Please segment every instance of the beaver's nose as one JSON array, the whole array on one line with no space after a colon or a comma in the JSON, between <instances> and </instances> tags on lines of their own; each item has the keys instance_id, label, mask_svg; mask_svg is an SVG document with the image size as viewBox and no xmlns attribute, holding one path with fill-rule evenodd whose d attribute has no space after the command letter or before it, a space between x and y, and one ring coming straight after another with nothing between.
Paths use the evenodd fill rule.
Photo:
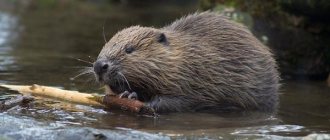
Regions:
<instances>
[{"instance_id":1,"label":"beaver's nose","mask_svg":"<svg viewBox=\"0 0 330 140\"><path fill-rule=\"evenodd\" d=\"M94 66L94 72L98 75L100 76L101 75L106 72L107 72L107 71L109 68L109 64L107 60L105 60L101 59L103 60L98 60L94 63L93 68Z\"/></svg>"}]
</instances>

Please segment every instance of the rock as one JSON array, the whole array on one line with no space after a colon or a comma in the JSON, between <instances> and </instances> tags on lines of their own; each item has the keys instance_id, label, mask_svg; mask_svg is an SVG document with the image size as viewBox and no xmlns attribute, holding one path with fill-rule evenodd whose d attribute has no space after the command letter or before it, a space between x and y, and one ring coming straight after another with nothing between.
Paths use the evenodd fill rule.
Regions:
<instances>
[{"instance_id":1,"label":"rock","mask_svg":"<svg viewBox=\"0 0 330 140\"><path fill-rule=\"evenodd\" d=\"M330 134L310 134L302 138L302 140L330 140Z\"/></svg>"},{"instance_id":2,"label":"rock","mask_svg":"<svg viewBox=\"0 0 330 140\"><path fill-rule=\"evenodd\" d=\"M166 136L139 131L130 129L119 128L109 129L99 129L87 127L78 127L68 126L61 124L52 123L48 124L43 122L36 121L31 118L22 117L18 118L19 117L13 117L2 113L0 115L0 119L6 121L2 121L0 125L0 139L14 139L37 140L45 140L43 139L52 140L103 140L113 139L120 140L134 139L145 140L150 140L148 139L157 140L169 140L170 138Z\"/></svg>"}]
</instances>

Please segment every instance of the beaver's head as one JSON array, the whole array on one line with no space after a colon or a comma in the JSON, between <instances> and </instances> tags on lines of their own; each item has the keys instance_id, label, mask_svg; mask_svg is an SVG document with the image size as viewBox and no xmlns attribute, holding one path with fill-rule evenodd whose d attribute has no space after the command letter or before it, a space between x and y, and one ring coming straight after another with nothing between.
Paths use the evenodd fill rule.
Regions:
<instances>
[{"instance_id":1,"label":"beaver's head","mask_svg":"<svg viewBox=\"0 0 330 140\"><path fill-rule=\"evenodd\" d=\"M122 92L126 90L131 91L135 91L139 88L146 89L150 92L158 88L163 88L156 86L161 86L163 82L168 82L169 75L177 63L172 60L177 56L173 52L171 46L172 42L169 34L158 29L145 27L133 26L117 33L103 48L99 55L97 60L94 64L94 71L98 81L108 86L117 93Z\"/></svg>"}]
</instances>

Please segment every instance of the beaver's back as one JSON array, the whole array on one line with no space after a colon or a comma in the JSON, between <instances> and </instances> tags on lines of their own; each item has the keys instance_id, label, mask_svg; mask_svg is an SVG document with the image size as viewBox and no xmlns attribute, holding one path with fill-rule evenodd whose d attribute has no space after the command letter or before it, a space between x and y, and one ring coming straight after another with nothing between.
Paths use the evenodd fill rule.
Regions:
<instances>
[{"instance_id":1,"label":"beaver's back","mask_svg":"<svg viewBox=\"0 0 330 140\"><path fill-rule=\"evenodd\" d=\"M191 80L187 94L206 101L210 103L203 106L215 106L216 104L225 105L233 105L242 108L255 109L265 111L274 111L278 103L279 75L276 68L276 64L269 49L253 36L247 28L239 24L229 20L222 16L215 13L206 12L195 14L184 17L176 21L172 24L160 30L170 33L172 38L176 38L182 45L177 45L177 51L182 51L182 59L186 60L180 71L191 77L184 80Z\"/></svg>"}]
</instances>

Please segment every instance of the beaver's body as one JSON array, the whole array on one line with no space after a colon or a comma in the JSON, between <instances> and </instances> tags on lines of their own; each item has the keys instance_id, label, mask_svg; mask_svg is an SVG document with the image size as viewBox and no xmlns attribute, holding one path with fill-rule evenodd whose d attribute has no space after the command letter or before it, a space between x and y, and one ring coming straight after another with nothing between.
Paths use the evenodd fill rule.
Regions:
<instances>
[{"instance_id":1,"label":"beaver's body","mask_svg":"<svg viewBox=\"0 0 330 140\"><path fill-rule=\"evenodd\" d=\"M276 64L269 50L261 43L243 26L227 19L220 15L207 12L187 16L176 21L172 24L160 29L145 27L134 26L123 30L116 34L104 47L94 65L95 72L100 81L107 85L113 90L118 93L128 90L137 92L138 99L153 107L157 112L182 111L195 111L213 109L221 111L244 110L258 110L267 112L271 112L275 110L278 103L278 95L279 79Z\"/></svg>"}]
</instances>

